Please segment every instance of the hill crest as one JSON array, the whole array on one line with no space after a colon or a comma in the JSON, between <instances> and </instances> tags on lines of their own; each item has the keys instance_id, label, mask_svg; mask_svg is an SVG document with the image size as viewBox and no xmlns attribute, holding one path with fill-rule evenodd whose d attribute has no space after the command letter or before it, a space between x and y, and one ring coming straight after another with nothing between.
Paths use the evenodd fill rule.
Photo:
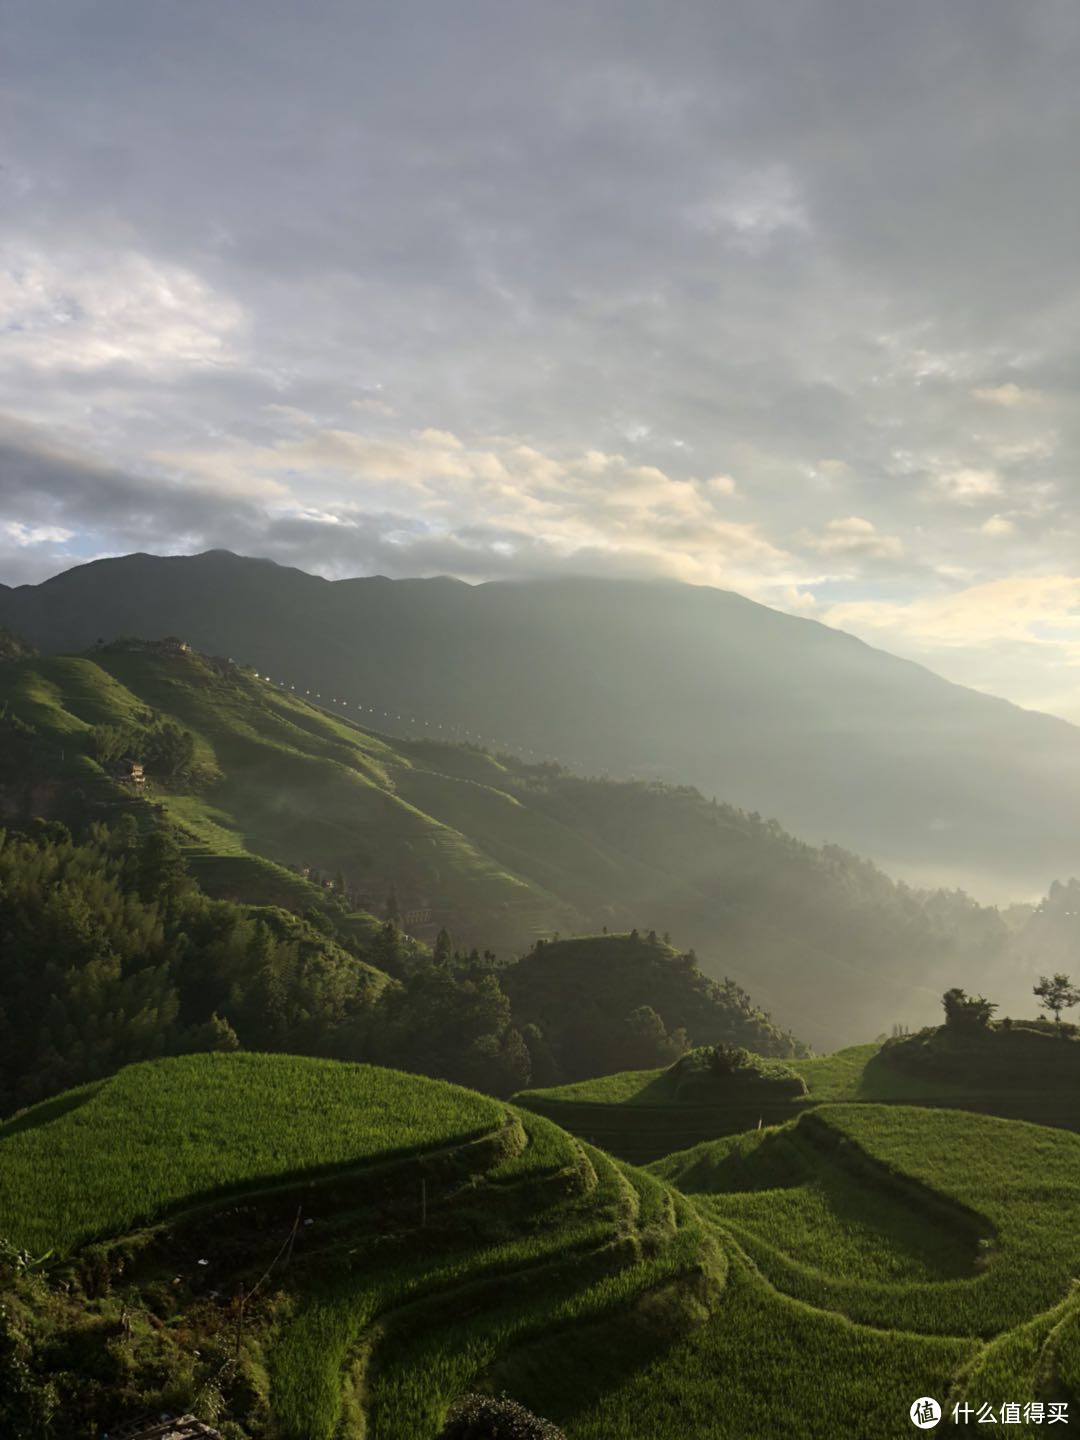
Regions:
<instances>
[{"instance_id":1,"label":"hill crest","mask_svg":"<svg viewBox=\"0 0 1080 1440\"><path fill-rule=\"evenodd\" d=\"M1080 729L957 685L817 622L776 612L730 592L669 582L583 579L493 581L474 586L455 580L324 579L269 562L210 551L202 556L134 557L97 561L43 583L0 592L0 621L48 652L79 650L124 633L182 634L203 651L232 656L297 686L355 700L368 695L407 732L410 716L438 717L452 736L481 735L591 771L693 784L742 808L778 816L788 830L869 854L896 873L969 886L975 876L982 894L1028 895L1080 870L1074 815L1080 803Z\"/></svg>"}]
</instances>

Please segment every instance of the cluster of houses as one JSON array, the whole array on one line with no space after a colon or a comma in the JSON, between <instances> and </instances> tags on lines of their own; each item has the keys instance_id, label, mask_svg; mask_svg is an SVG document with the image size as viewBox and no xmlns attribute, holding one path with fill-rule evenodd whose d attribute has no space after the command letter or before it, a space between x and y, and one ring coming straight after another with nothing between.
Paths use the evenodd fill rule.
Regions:
<instances>
[{"instance_id":1,"label":"cluster of houses","mask_svg":"<svg viewBox=\"0 0 1080 1440\"><path fill-rule=\"evenodd\" d=\"M178 637L170 636L155 640L150 640L134 637L123 637L109 644L108 649L129 653L153 653L182 654L191 653L193 648L190 643Z\"/></svg>"}]
</instances>

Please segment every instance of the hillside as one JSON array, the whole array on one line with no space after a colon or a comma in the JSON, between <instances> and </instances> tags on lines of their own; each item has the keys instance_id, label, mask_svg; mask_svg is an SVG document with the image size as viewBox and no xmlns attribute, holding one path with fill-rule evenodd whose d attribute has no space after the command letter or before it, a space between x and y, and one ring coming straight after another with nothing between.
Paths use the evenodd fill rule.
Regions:
<instances>
[{"instance_id":1,"label":"hillside","mask_svg":"<svg viewBox=\"0 0 1080 1440\"><path fill-rule=\"evenodd\" d=\"M1037 893L1080 870L1074 817L1080 798L1080 731L1066 723L948 683L931 673L814 622L783 615L728 592L673 583L568 579L469 585L447 579L389 581L381 576L331 582L267 562L213 552L195 557L128 556L78 567L37 586L0 589L0 621L48 652L80 652L102 637L179 634L209 653L229 655L296 686L364 705L397 734L422 729L561 761L575 769L693 784L705 794L772 817L809 840L835 842L870 856L899 874L1012 898Z\"/></svg>"},{"instance_id":2,"label":"hillside","mask_svg":"<svg viewBox=\"0 0 1080 1440\"><path fill-rule=\"evenodd\" d=\"M739 1042L779 1056L805 1049L790 1036L778 1033L768 1016L756 1010L750 997L731 982L718 983L701 974L691 958L656 937L633 933L582 937L540 944L502 974L502 984L520 1024L537 1026L548 1039L557 1070L567 1082L598 1075L665 1053L674 1061L688 1045Z\"/></svg>"},{"instance_id":3,"label":"hillside","mask_svg":"<svg viewBox=\"0 0 1080 1440\"><path fill-rule=\"evenodd\" d=\"M601 1073L612 1064L657 1064L699 1039L719 1033L768 1052L789 1053L798 1048L736 985L707 980L692 959L653 937L606 935L538 946L517 963L455 948L443 929L429 952L393 923L350 910L338 881L326 888L250 856L230 856L229 883L261 899L268 889L290 907L209 897L196 883L161 802L135 797L79 801L69 786L62 794L95 817L76 840L62 822L37 820L24 829L0 832L0 928L5 950L0 975L0 1115L68 1087L103 1079L130 1062L199 1051L272 1050L376 1062L506 1095L528 1084ZM557 956L569 947L580 1014L548 1005L547 971L562 975ZM171 732L167 721L150 727L153 745ZM187 754L192 734L175 729L176 747ZM101 795L123 786L98 775ZM533 964L540 951L553 957L551 966ZM199 852L193 859L215 865L215 858ZM84 760L68 741L73 765Z\"/></svg>"},{"instance_id":4,"label":"hillside","mask_svg":"<svg viewBox=\"0 0 1080 1440\"><path fill-rule=\"evenodd\" d=\"M234 1440L435 1440L447 1412L469 1391L501 1392L555 1422L568 1440L771 1440L778 1435L889 1440L904 1431L912 1397L931 1393L946 1403L1050 1408L1079 1403L1076 1204L1080 1203L1080 1136L959 1111L876 1105L825 1105L793 1122L674 1153L646 1171L624 1167L541 1118L446 1084L363 1066L245 1054L153 1062L31 1110L0 1128L2 1190L0 1412L6 1433L33 1436L48 1422L72 1440L91 1440L143 1413L192 1411ZM1042 1431L1017 1419L979 1433L1029 1436Z\"/></svg>"},{"instance_id":5,"label":"hillside","mask_svg":"<svg viewBox=\"0 0 1080 1440\"><path fill-rule=\"evenodd\" d=\"M625 1159L640 1163L720 1137L791 1121L823 1105L880 1103L962 1109L1080 1131L1080 1030L1034 1021L1000 1025L966 1036L941 1026L910 1036L851 1047L825 1057L791 1057L782 1063L746 1055L748 1082L727 1063L717 1065L711 1048L690 1052L668 1067L623 1071L558 1086L540 1087L517 1093L515 1102Z\"/></svg>"},{"instance_id":6,"label":"hillside","mask_svg":"<svg viewBox=\"0 0 1080 1440\"><path fill-rule=\"evenodd\" d=\"M816 849L793 839L775 824L702 797L690 787L591 779L474 746L390 736L329 712L233 664L165 643L129 642L100 647L81 657L28 657L0 664L0 820L44 814L84 821L123 806L145 818L155 805L180 836L197 880L213 895L305 911L332 891L352 908L354 930L370 937L392 891L408 931L430 944L444 925L462 950L491 948L505 961L546 935L632 929L667 931L698 952L705 974L732 981L802 1039L826 1050L901 1020L914 1025L931 1018L944 983L1005 987L1004 1004L1017 1005L1039 960L1039 935L1017 963L1004 918L958 894L924 894L896 885L872 865L834 847ZM145 764L145 783L116 777L125 757Z\"/></svg>"},{"instance_id":7,"label":"hillside","mask_svg":"<svg viewBox=\"0 0 1080 1440\"><path fill-rule=\"evenodd\" d=\"M113 1080L28 1112L0 1129L0 1173L7 1248L0 1248L0 1287L13 1307L1 1333L23 1359L16 1386L0 1395L5 1434L31 1435L40 1405L49 1403L69 1440L88 1440L147 1411L193 1410L232 1437L319 1440L373 1433L390 1440L434 1436L450 1403L517 1347L568 1330L628 1341L643 1362L699 1321L724 1283L725 1259L689 1204L646 1175L630 1173L546 1123L456 1087L378 1069L280 1056L193 1056L125 1070ZM667 1335L652 1327L649 1306L659 1300L672 1329Z\"/></svg>"}]
</instances>

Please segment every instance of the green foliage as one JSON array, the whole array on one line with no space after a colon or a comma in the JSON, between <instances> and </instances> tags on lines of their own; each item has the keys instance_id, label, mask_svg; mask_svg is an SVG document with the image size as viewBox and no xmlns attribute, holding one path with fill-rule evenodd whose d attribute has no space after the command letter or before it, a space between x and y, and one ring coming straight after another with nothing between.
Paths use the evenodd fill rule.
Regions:
<instances>
[{"instance_id":1,"label":"green foliage","mask_svg":"<svg viewBox=\"0 0 1080 1440\"><path fill-rule=\"evenodd\" d=\"M731 981L715 982L701 973L692 954L681 954L668 944L632 933L589 936L541 944L501 974L517 1021L538 1026L563 1078L568 1081L630 1068L670 1064L692 1044L741 1043L768 1054L791 1055L797 1043L754 1006L745 992Z\"/></svg>"},{"instance_id":2,"label":"green foliage","mask_svg":"<svg viewBox=\"0 0 1080 1440\"><path fill-rule=\"evenodd\" d=\"M30 1345L4 1304L0 1302L0 1434L23 1437L27 1440L43 1440L53 1432L52 1425L56 1416L57 1400L55 1390L48 1381L42 1382L33 1372L29 1363Z\"/></svg>"},{"instance_id":3,"label":"green foliage","mask_svg":"<svg viewBox=\"0 0 1080 1440\"><path fill-rule=\"evenodd\" d=\"M41 1107L0 1131L0 1213L18 1216L22 1243L43 1244L46 1227L65 1246L166 1213L161 1276L197 1270L194 1256L209 1254L213 1283L231 1294L238 1276L274 1271L273 1292L251 1305L237 1365L231 1312L210 1306L196 1280L160 1284L146 1249L103 1329L79 1330L86 1302L18 1280L16 1321L0 1339L1 1392L28 1436L39 1413L97 1415L112 1395L147 1396L170 1350L168 1392L190 1403L216 1371L224 1376L212 1412L238 1436L323 1440L352 1431L397 1440L436 1434L464 1418L552 1425L570 1440L680 1440L688 1433L751 1440L850 1433L892 1440L914 1395L1025 1400L1075 1392L1077 1300L1070 1287L1080 1256L1071 1217L1080 1201L1080 1136L958 1112L866 1104L823 1107L792 1124L715 1141L636 1173L536 1117L524 1117L527 1144L494 1145L473 1171L440 1181L440 1169L475 1136L507 1134L503 1106L470 1093L389 1071L282 1057L219 1054L153 1063ZM292 1268L271 1266L295 1212L285 1198L261 1243L251 1227L253 1190L292 1177L304 1179L304 1210L317 1218ZM114 1365L119 1305L157 1349L132 1339L122 1374ZM377 1183L344 1191L342 1170L366 1166ZM215 1219L193 1213L186 1228L175 1212L216 1195ZM758 1065L728 1052L722 1065L734 1075ZM42 1331L45 1314L64 1328L62 1344ZM478 1385L515 1397L500 1404L478 1396ZM836 1065L815 1077L826 1088L841 1083ZM430 1176L422 1214L414 1177ZM696 1053L693 1067L707 1074L712 1052Z\"/></svg>"},{"instance_id":4,"label":"green foliage","mask_svg":"<svg viewBox=\"0 0 1080 1440\"><path fill-rule=\"evenodd\" d=\"M657 1167L664 1177L693 1190L709 1188L711 1212L721 1217L773 1285L798 1299L841 1312L856 1322L931 1334L990 1336L1060 1302L1080 1261L1080 1239L1065 1218L1080 1201L1080 1136L986 1116L904 1106L825 1106L781 1131L763 1131L747 1139L742 1165L731 1165L733 1140L717 1142L720 1151L705 1166L702 1152L667 1159ZM886 1255L923 1246L935 1227L940 1233L938 1275L913 1281L901 1291L886 1282L895 1265ZM867 1200L867 1188L876 1187L891 1202L891 1218L878 1221L879 1236L859 1262L851 1243L850 1224L874 1227L875 1202ZM832 1222L823 1223L820 1195L827 1196ZM765 1164L763 1188L754 1191L754 1171ZM808 1205L813 1220L796 1223L797 1212ZM967 1274L956 1275L955 1264L966 1265ZM776 1176L778 1157L787 1169Z\"/></svg>"},{"instance_id":5,"label":"green foliage","mask_svg":"<svg viewBox=\"0 0 1080 1440\"><path fill-rule=\"evenodd\" d=\"M209 900L194 887L173 836L159 828L141 834L130 818L110 832L98 826L81 845L54 823L23 836L9 831L0 847L0 932L5 936L5 963L0 972L0 1110L7 1111L73 1085L106 1076L127 1063L181 1051L241 1044L252 1049L294 1049L348 1055L362 1052L367 1027L386 977L301 920L285 912ZM19 1022L32 1014L34 1025Z\"/></svg>"},{"instance_id":6,"label":"green foliage","mask_svg":"<svg viewBox=\"0 0 1080 1440\"><path fill-rule=\"evenodd\" d=\"M149 779L171 789L198 789L218 778L214 767L200 761L196 738L190 730L183 729L177 722L154 712L149 712L142 716L139 723L94 725L89 734L88 753L107 770L122 761L134 761L144 765Z\"/></svg>"},{"instance_id":7,"label":"green foliage","mask_svg":"<svg viewBox=\"0 0 1080 1440\"><path fill-rule=\"evenodd\" d=\"M999 1007L982 996L968 996L962 988L954 987L945 992L943 999L947 1028L959 1031L977 1031L987 1029L991 1023L994 1011Z\"/></svg>"},{"instance_id":8,"label":"green foliage","mask_svg":"<svg viewBox=\"0 0 1080 1440\"><path fill-rule=\"evenodd\" d=\"M858 1436L860 1440L895 1440L910 1425L906 1413L913 1397L928 1393L945 1397L954 1371L973 1352L971 1343L856 1327L843 1318L776 1295L736 1255L722 1308L709 1322L682 1338L659 1359L620 1379L573 1418L572 1440L681 1440L688 1436L708 1436L710 1440L770 1440L787 1436L818 1440Z\"/></svg>"},{"instance_id":9,"label":"green foliage","mask_svg":"<svg viewBox=\"0 0 1080 1440\"><path fill-rule=\"evenodd\" d=\"M1062 1010L1070 1008L1080 1003L1080 989L1072 985L1070 977L1064 973L1056 973L1051 977L1041 976L1039 984L1034 987L1033 993L1038 997L1043 1008L1052 1013L1056 1022L1060 1022Z\"/></svg>"},{"instance_id":10,"label":"green foliage","mask_svg":"<svg viewBox=\"0 0 1080 1440\"><path fill-rule=\"evenodd\" d=\"M1035 1019L1005 1027L957 1031L944 1027L840 1051L830 1056L797 1058L784 1061L753 1055L745 1081L719 1080L709 1072L710 1047L699 1047L668 1068L616 1073L570 1084L531 1089L515 1097L520 1104L638 1164L709 1139L782 1123L826 1102L859 1103L869 1101L955 1107L1074 1129L1080 1127L1074 1097L1080 1084L1080 1037L1072 1027Z\"/></svg>"},{"instance_id":11,"label":"green foliage","mask_svg":"<svg viewBox=\"0 0 1080 1440\"><path fill-rule=\"evenodd\" d=\"M1044 1111L1030 1116L1054 1124L1055 1100L1073 1093L1080 1084L1080 1038L1073 1027L1039 1020L984 1027L943 1027L888 1041L882 1046L876 1063L867 1069L882 1091L891 1077L896 1086L922 1082L922 1093L909 1090L908 1098L961 1104L979 1097L1041 1102ZM905 1098L901 1089L897 1098Z\"/></svg>"},{"instance_id":12,"label":"green foliage","mask_svg":"<svg viewBox=\"0 0 1080 1440\"><path fill-rule=\"evenodd\" d=\"M694 1051L682 1058L671 1071L675 1101L713 1103L723 1095L767 1098L800 1097L807 1095L806 1083L793 1064L752 1054L740 1046L718 1045Z\"/></svg>"},{"instance_id":13,"label":"green foliage","mask_svg":"<svg viewBox=\"0 0 1080 1440\"><path fill-rule=\"evenodd\" d=\"M473 976L450 969L445 962L415 964L398 987L386 992L371 1030L370 1053L374 1059L406 1069L508 1095L528 1084L531 1068L530 1053L518 1030L511 1023L510 1003L493 974Z\"/></svg>"}]
</instances>

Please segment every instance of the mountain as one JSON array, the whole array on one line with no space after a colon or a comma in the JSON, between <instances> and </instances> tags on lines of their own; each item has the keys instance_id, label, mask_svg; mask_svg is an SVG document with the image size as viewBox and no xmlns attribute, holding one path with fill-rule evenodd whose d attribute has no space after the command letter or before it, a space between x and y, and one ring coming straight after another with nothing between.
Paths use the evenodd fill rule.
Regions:
<instances>
[{"instance_id":1,"label":"mountain","mask_svg":"<svg viewBox=\"0 0 1080 1440\"><path fill-rule=\"evenodd\" d=\"M212 897L306 912L328 893L352 912L337 922L366 944L393 903L409 933L431 943L446 926L458 947L494 948L502 964L552 936L630 930L665 932L698 951L705 975L734 981L803 1042L828 1049L866 1034L938 1019L941 992L954 984L985 990L1014 1012L1029 994L1042 953L1064 942L1070 890L1060 889L1057 918L1021 927L959 893L921 893L895 883L871 864L834 846L815 848L788 836L779 825L705 798L691 787L585 778L557 768L444 741L379 734L268 683L250 671L168 640L115 642L80 657L30 656L0 664L0 819L21 823L35 814L79 824L126 809L142 821L156 814L177 834L196 879ZM660 1003L627 967L609 979L599 937L570 963L591 974L590 1004L627 999L613 1021L650 1004L670 1030L687 1029L693 1042L721 1038L700 1030L684 1002ZM542 983L567 957L555 949L529 971ZM755 1012L747 997L727 996L745 1019ZM1021 962L1011 948L1013 929L1027 938ZM646 971L664 946L646 952Z\"/></svg>"},{"instance_id":2,"label":"mountain","mask_svg":"<svg viewBox=\"0 0 1080 1440\"><path fill-rule=\"evenodd\" d=\"M46 652L81 651L102 637L179 635L202 650L235 658L300 690L316 692L387 731L477 740L528 758L551 757L581 771L688 783L746 810L767 814L809 840L841 843L918 882L961 884L986 895L1030 895L1080 870L1080 728L956 685L821 624L776 612L729 592L668 582L564 579L467 584L450 579L394 580L376 576L331 582L265 561L212 552L192 557L131 556L84 565L36 586L0 590L0 621Z\"/></svg>"}]
</instances>

